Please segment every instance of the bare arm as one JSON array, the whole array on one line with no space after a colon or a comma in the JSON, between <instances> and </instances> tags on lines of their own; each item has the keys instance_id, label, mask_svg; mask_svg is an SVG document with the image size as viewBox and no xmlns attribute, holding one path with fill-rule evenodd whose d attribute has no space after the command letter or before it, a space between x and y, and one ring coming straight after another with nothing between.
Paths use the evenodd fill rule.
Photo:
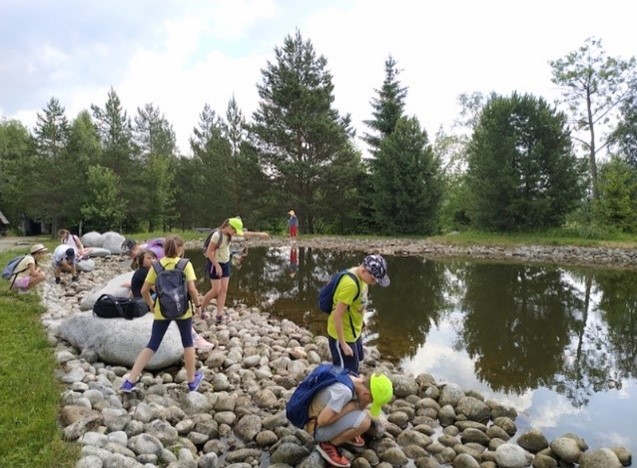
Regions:
<instances>
[{"instance_id":1,"label":"bare arm","mask_svg":"<svg viewBox=\"0 0 637 468\"><path fill-rule=\"evenodd\" d=\"M358 404L354 401L351 401L345 405L341 411L342 412L337 413L328 407L326 406L319 414L317 418L317 426L324 426L329 425L335 422L351 411L358 410L359 408Z\"/></svg>"},{"instance_id":2,"label":"bare arm","mask_svg":"<svg viewBox=\"0 0 637 468\"><path fill-rule=\"evenodd\" d=\"M141 293L144 300L149 307L149 308L152 312L154 306L150 291L153 286L154 285L148 282L144 282L143 287L142 285Z\"/></svg>"},{"instance_id":3,"label":"bare arm","mask_svg":"<svg viewBox=\"0 0 637 468\"><path fill-rule=\"evenodd\" d=\"M335 327L339 343L344 350L346 346L348 346L344 337L343 321L343 317L346 312L348 308L347 304L339 302L335 308L332 313Z\"/></svg>"},{"instance_id":4,"label":"bare arm","mask_svg":"<svg viewBox=\"0 0 637 468\"><path fill-rule=\"evenodd\" d=\"M250 231L244 230L243 235L243 237L247 239L252 238L256 238L269 239L270 237L268 233L266 232Z\"/></svg>"}]
</instances>

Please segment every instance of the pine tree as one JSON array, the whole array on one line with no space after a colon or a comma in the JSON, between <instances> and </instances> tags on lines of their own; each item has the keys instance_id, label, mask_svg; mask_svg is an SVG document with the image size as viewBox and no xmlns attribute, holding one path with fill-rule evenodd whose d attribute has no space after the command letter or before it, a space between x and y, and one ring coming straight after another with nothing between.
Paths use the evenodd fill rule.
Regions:
<instances>
[{"instance_id":1,"label":"pine tree","mask_svg":"<svg viewBox=\"0 0 637 468\"><path fill-rule=\"evenodd\" d=\"M353 183L360 170L360 159L349 138L353 136L349 116L342 117L333 106L334 102L332 76L327 70L327 60L322 56L318 56L309 40L305 42L298 31L295 35L286 37L282 47L275 47L276 61L262 70L262 81L258 84L259 106L253 116L254 124L251 128L254 145L259 154L266 173L271 177L273 189L277 191L282 213L286 213L294 205L304 232L313 233L320 219L322 224L333 225L349 204L350 191L355 191Z\"/></svg>"}]
</instances>

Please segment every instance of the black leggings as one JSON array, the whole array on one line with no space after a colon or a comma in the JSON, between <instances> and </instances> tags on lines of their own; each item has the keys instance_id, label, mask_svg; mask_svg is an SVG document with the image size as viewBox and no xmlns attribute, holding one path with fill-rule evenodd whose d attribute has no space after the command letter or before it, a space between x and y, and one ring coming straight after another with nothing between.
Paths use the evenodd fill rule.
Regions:
<instances>
[{"instance_id":1,"label":"black leggings","mask_svg":"<svg viewBox=\"0 0 637 468\"><path fill-rule=\"evenodd\" d=\"M147 348L151 349L154 353L157 351L171 322L175 322L178 326L181 337L182 344L184 349L186 348L193 347L192 330L192 316L186 319L167 320L154 320L150 339Z\"/></svg>"}]
</instances>

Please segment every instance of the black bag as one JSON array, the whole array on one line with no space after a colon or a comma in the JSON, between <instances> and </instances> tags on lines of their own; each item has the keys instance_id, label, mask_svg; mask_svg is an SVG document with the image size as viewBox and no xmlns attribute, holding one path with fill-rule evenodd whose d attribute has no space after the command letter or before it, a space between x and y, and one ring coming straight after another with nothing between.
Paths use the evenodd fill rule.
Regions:
<instances>
[{"instance_id":1,"label":"black bag","mask_svg":"<svg viewBox=\"0 0 637 468\"><path fill-rule=\"evenodd\" d=\"M148 306L142 298L137 299L124 297L116 297L109 294L102 294L97 300L93 307L93 314L98 317L103 318L123 318L130 320L145 315L149 310Z\"/></svg>"}]
</instances>

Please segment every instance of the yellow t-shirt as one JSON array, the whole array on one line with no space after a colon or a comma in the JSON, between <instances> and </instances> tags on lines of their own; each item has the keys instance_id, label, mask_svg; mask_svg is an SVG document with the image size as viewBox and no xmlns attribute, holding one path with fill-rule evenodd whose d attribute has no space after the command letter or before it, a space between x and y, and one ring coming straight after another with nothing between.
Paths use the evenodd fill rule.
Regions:
<instances>
[{"instance_id":1,"label":"yellow t-shirt","mask_svg":"<svg viewBox=\"0 0 637 468\"><path fill-rule=\"evenodd\" d=\"M367 294L367 284L359 278L356 272L356 267L348 270L356 276L358 284L358 288L354 280L348 275L343 275L340 280L335 290L333 302L332 311L336 308L336 305L340 302L348 305L347 311L342 315L343 331L346 342L351 343L356 341L361 334L364 315L364 305ZM328 335L338 341L338 336L335 329L333 314L330 312L327 329ZM360 289L358 297L354 300L359 287ZM352 324L354 328L352 331Z\"/></svg>"},{"instance_id":2,"label":"yellow t-shirt","mask_svg":"<svg viewBox=\"0 0 637 468\"><path fill-rule=\"evenodd\" d=\"M171 270L175 268L181 257L168 258L170 257L164 257L158 262L167 270ZM192 264L189 260L184 269L184 273L187 281L196 281L196 275ZM166 320L166 318L161 314L159 301L155 299L154 308L154 320ZM157 274L152 266L148 272L145 281L146 282L154 285L157 278ZM192 317L193 312L192 307L192 302L190 302L187 312L178 319L186 319Z\"/></svg>"},{"instance_id":3,"label":"yellow t-shirt","mask_svg":"<svg viewBox=\"0 0 637 468\"><path fill-rule=\"evenodd\" d=\"M23 259L18 263L14 269L15 279L21 278L23 277L30 276L29 267L30 264L36 264L34 257L31 255L25 255ZM13 274L10 280L14 279Z\"/></svg>"}]
</instances>

